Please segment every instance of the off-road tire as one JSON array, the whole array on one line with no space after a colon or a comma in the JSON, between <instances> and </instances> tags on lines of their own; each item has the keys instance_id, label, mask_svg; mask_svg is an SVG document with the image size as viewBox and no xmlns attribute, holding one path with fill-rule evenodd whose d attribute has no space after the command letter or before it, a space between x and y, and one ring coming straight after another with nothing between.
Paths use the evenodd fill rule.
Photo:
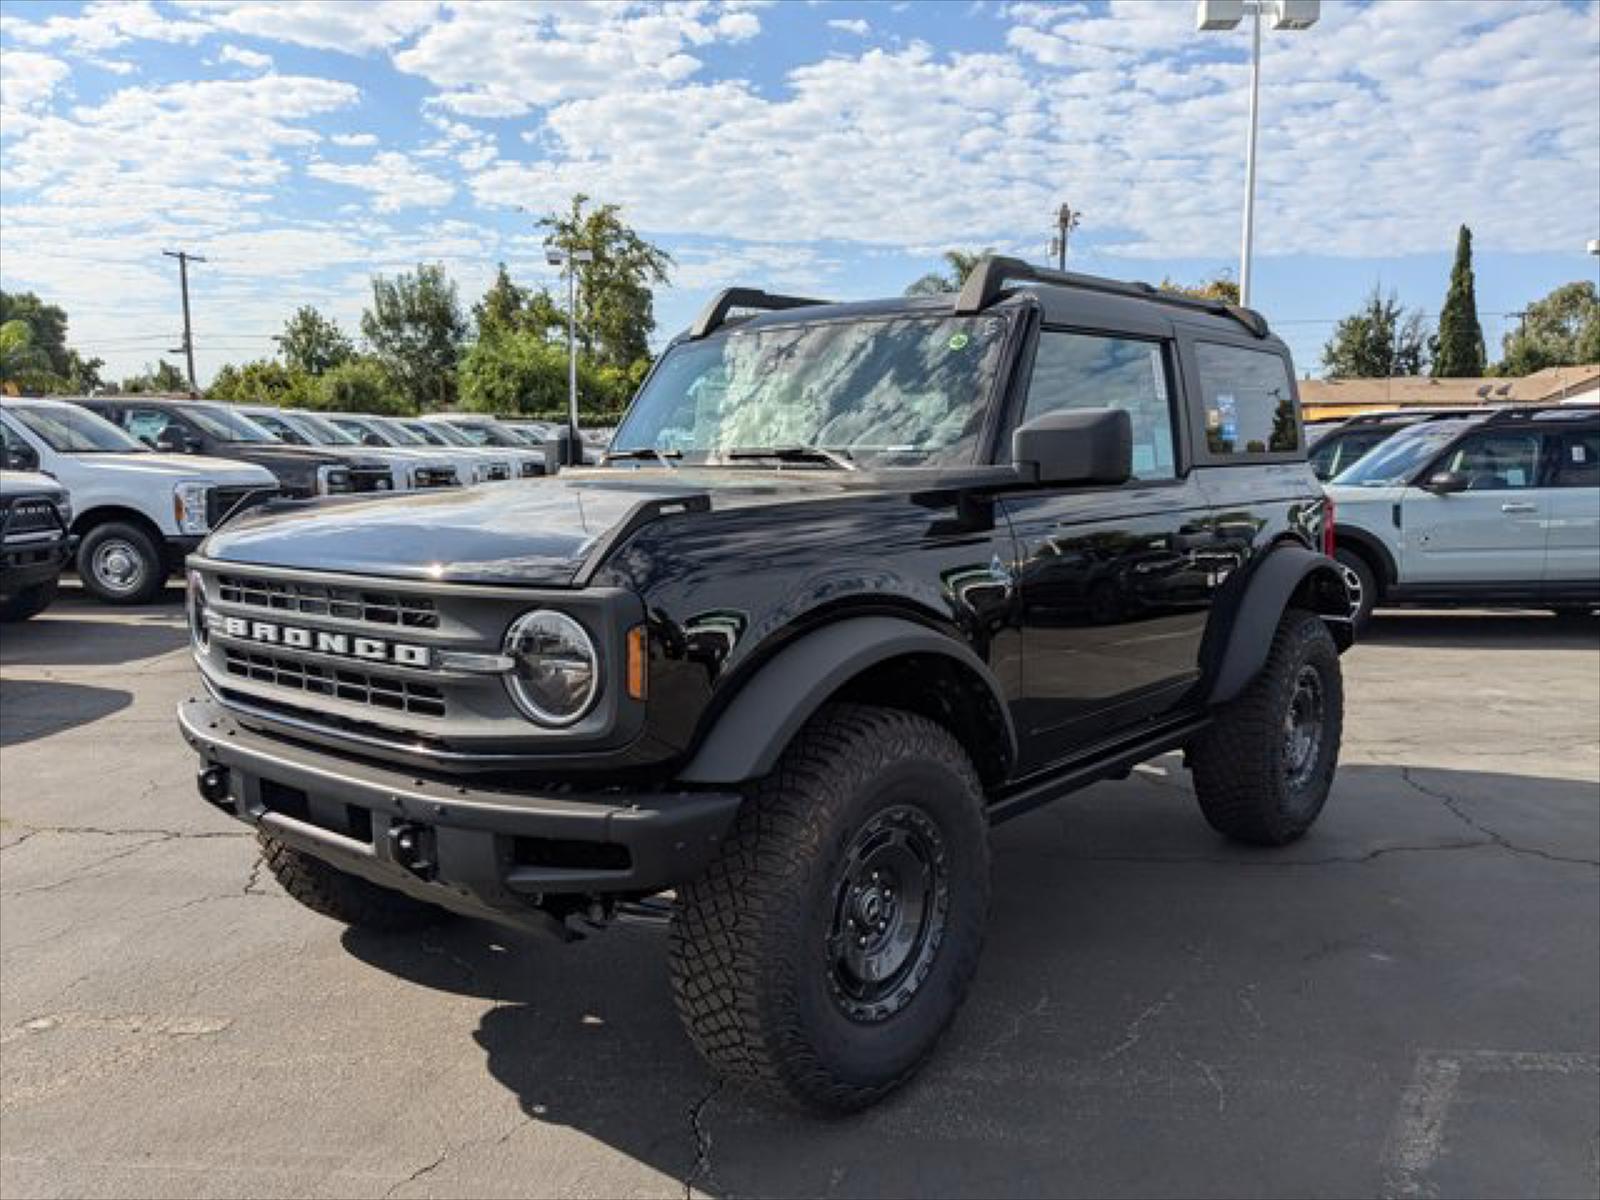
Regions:
<instances>
[{"instance_id":1,"label":"off-road tire","mask_svg":"<svg viewBox=\"0 0 1600 1200\"><path fill-rule=\"evenodd\" d=\"M716 1073L778 1100L821 1111L849 1111L870 1105L914 1075L963 1001L980 956L990 902L990 854L982 788L969 758L950 732L930 720L898 710L842 704L825 707L796 737L773 772L746 801L717 859L702 876L681 890L670 931L673 999L692 1042ZM885 820L925 818L937 832L947 889L942 928L924 972L890 1003L901 1006L886 1015L849 1014L829 942L855 846Z\"/></svg>"},{"instance_id":2,"label":"off-road tire","mask_svg":"<svg viewBox=\"0 0 1600 1200\"><path fill-rule=\"evenodd\" d=\"M54 600L58 591L58 579L51 579L23 589L0 602L0 623L10 623L24 621L45 610Z\"/></svg>"},{"instance_id":3,"label":"off-road tire","mask_svg":"<svg viewBox=\"0 0 1600 1200\"><path fill-rule=\"evenodd\" d=\"M92 528L80 542L76 560L78 574L85 590L103 602L120 605L144 604L155 600L165 588L168 572L161 548L145 530L130 522L109 521ZM136 557L140 566L137 581L127 588L118 588L100 575L95 565L102 550L114 543L120 543L127 553Z\"/></svg>"},{"instance_id":4,"label":"off-road tire","mask_svg":"<svg viewBox=\"0 0 1600 1200\"><path fill-rule=\"evenodd\" d=\"M1189 760L1202 813L1213 828L1231 839L1254 845L1281 846L1297 840L1313 825L1324 805L1335 774L1342 732L1342 679L1337 648L1324 622L1312 612L1290 608L1279 621L1264 668L1242 693L1221 707L1213 721L1190 748ZM1322 729L1314 760L1299 783L1293 783L1287 766L1291 758L1286 728L1299 681L1306 669L1315 673L1322 700Z\"/></svg>"},{"instance_id":5,"label":"off-road tire","mask_svg":"<svg viewBox=\"0 0 1600 1200\"><path fill-rule=\"evenodd\" d=\"M445 919L445 911L343 872L261 831L257 835L262 861L286 893L306 907L351 927L376 932L396 932L421 928Z\"/></svg>"},{"instance_id":6,"label":"off-road tire","mask_svg":"<svg viewBox=\"0 0 1600 1200\"><path fill-rule=\"evenodd\" d=\"M1345 571L1355 576L1360 598L1351 615L1353 627L1357 633L1364 631L1368 625L1379 597L1380 588L1376 571L1364 555L1346 547L1338 547L1335 555L1336 561Z\"/></svg>"}]
</instances>

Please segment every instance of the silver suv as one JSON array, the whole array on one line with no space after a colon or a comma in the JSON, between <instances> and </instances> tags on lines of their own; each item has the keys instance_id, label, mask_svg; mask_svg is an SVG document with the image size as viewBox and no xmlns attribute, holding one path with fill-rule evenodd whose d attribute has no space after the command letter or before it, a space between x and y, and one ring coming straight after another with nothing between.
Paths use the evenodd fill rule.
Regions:
<instances>
[{"instance_id":1,"label":"silver suv","mask_svg":"<svg viewBox=\"0 0 1600 1200\"><path fill-rule=\"evenodd\" d=\"M1556 407L1505 409L1455 420L1431 420L1400 431L1332 480L1326 489L1337 510L1337 557L1344 568L1358 623L1365 622L1376 604L1547 606L1561 613L1585 613L1600 606L1600 406L1565 405Z\"/></svg>"}]
</instances>

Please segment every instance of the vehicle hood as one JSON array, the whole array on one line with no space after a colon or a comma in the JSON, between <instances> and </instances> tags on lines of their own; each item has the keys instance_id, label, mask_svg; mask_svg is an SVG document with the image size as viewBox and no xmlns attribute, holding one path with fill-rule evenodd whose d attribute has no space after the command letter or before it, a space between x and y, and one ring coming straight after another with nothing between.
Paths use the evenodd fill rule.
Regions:
<instances>
[{"instance_id":1,"label":"vehicle hood","mask_svg":"<svg viewBox=\"0 0 1600 1200\"><path fill-rule=\"evenodd\" d=\"M1406 491L1405 485L1390 485L1369 487L1323 483L1324 491L1334 501L1337 510L1341 512L1348 508L1352 510L1369 505L1389 505L1401 499Z\"/></svg>"},{"instance_id":2,"label":"vehicle hood","mask_svg":"<svg viewBox=\"0 0 1600 1200\"><path fill-rule=\"evenodd\" d=\"M155 478L198 479L217 484L247 484L273 486L277 481L270 472L259 466L232 460L199 455L157 452L140 453L134 452L62 456L72 461L73 466L103 471L115 471Z\"/></svg>"},{"instance_id":3,"label":"vehicle hood","mask_svg":"<svg viewBox=\"0 0 1600 1200\"><path fill-rule=\"evenodd\" d=\"M566 586L603 541L620 534L637 508L676 501L717 511L881 490L885 484L864 472L685 470L568 470L554 477L505 482L481 487L303 503L279 501L247 513L212 535L202 552L213 559L267 566L461 582Z\"/></svg>"},{"instance_id":4,"label":"vehicle hood","mask_svg":"<svg viewBox=\"0 0 1600 1200\"><path fill-rule=\"evenodd\" d=\"M270 466L301 467L310 471L322 466L383 466L383 462L369 454L291 444L269 444L242 442L227 444L227 453L244 461Z\"/></svg>"}]
</instances>

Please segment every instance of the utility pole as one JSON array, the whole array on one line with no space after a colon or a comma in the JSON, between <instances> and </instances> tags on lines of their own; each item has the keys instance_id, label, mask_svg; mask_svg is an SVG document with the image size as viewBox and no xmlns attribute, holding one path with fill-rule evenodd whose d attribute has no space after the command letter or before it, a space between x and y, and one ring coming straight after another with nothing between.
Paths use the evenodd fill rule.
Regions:
<instances>
[{"instance_id":1,"label":"utility pole","mask_svg":"<svg viewBox=\"0 0 1600 1200\"><path fill-rule=\"evenodd\" d=\"M177 259L179 263L184 327L182 351L186 359L188 384L191 395L198 392L196 381L187 273L188 262L207 262L205 258L182 251L163 251L162 255Z\"/></svg>"},{"instance_id":2,"label":"utility pole","mask_svg":"<svg viewBox=\"0 0 1600 1200\"><path fill-rule=\"evenodd\" d=\"M1056 224L1058 233L1051 239L1050 252L1056 259L1057 269L1064 271L1067 252L1069 235L1079 224L1081 213L1072 209L1068 203L1063 202L1058 210Z\"/></svg>"}]
</instances>

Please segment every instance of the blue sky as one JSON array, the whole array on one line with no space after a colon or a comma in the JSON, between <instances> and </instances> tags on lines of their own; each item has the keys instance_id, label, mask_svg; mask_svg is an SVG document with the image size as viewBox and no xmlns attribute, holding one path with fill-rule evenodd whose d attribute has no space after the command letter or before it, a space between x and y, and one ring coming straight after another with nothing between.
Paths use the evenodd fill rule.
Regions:
<instances>
[{"instance_id":1,"label":"blue sky","mask_svg":"<svg viewBox=\"0 0 1600 1200\"><path fill-rule=\"evenodd\" d=\"M271 336L297 304L313 302L355 329L372 274L443 260L470 304L503 259L523 283L553 283L530 218L578 191L621 204L628 219L676 256L673 286L657 295L662 337L685 324L711 291L736 282L848 298L898 292L949 248L992 247L1042 261L1055 207L1065 198L1084 213L1070 256L1077 269L1124 278L1190 280L1237 267L1249 35L1194 32L1192 3L556 3L126 2L104 4L7 3L0 27L0 281L65 305L78 346L128 374L176 345L180 321L174 264L159 251L183 246L210 259L192 277L200 372L273 351ZM1310 32L1265 34L1255 300L1314 374L1323 340L1375 282L1431 315L1442 302L1457 225L1475 229L1479 305L1493 353L1514 312L1558 284L1600 271L1584 244L1600 234L1600 6L1590 3L1328 3Z\"/></svg>"}]
</instances>

